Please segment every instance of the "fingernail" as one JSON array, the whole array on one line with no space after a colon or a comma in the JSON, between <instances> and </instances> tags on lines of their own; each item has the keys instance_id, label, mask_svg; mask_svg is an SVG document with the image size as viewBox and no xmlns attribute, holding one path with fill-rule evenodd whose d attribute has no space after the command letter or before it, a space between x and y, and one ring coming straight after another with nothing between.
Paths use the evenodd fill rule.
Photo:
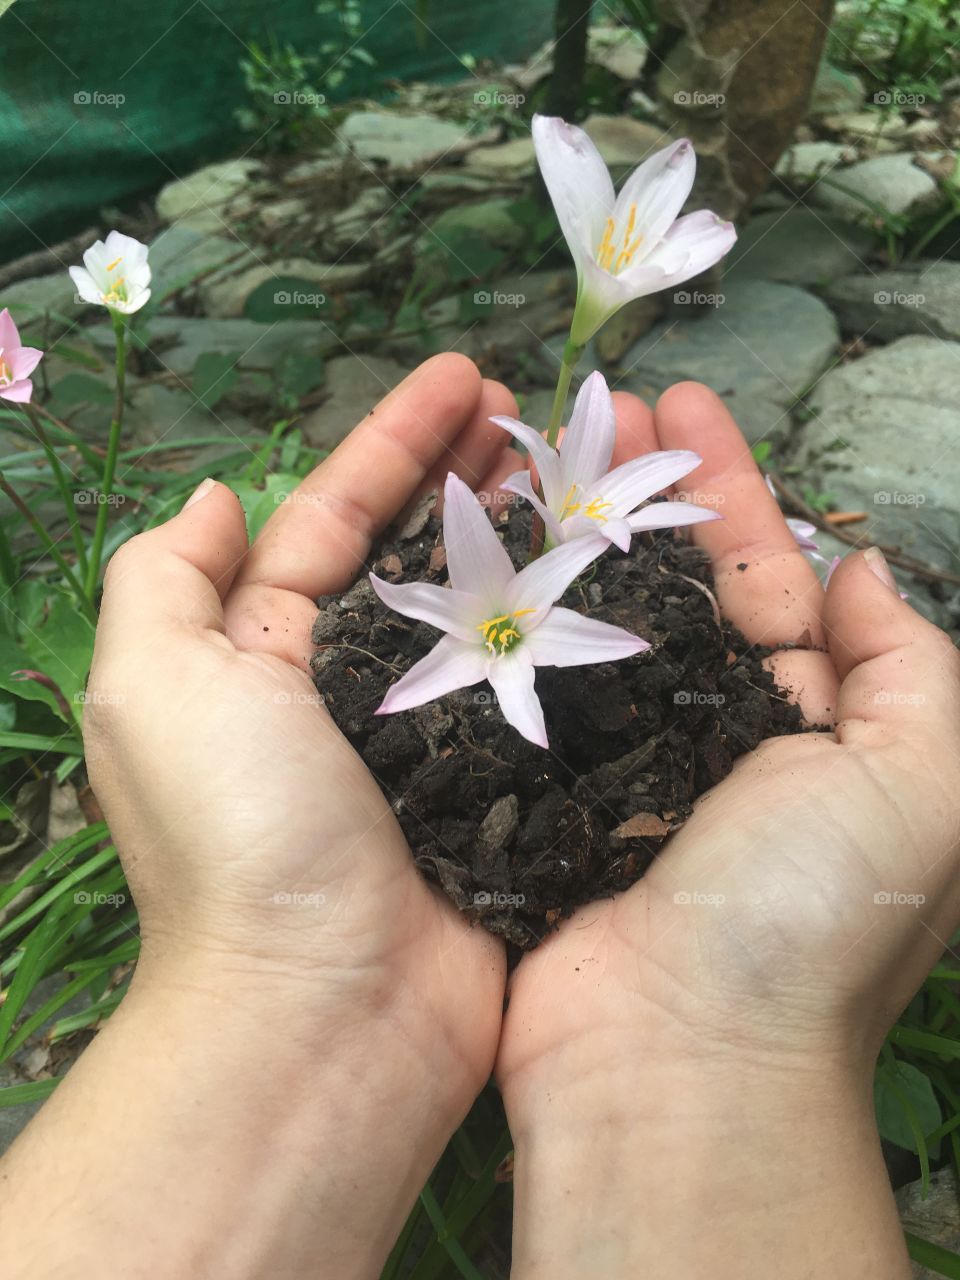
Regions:
<instances>
[{"instance_id":1,"label":"fingernail","mask_svg":"<svg viewBox=\"0 0 960 1280\"><path fill-rule=\"evenodd\" d=\"M891 590L898 594L898 587L896 581L882 552L879 548L874 546L867 549L864 553L864 559L878 579Z\"/></svg>"},{"instance_id":2,"label":"fingernail","mask_svg":"<svg viewBox=\"0 0 960 1280\"><path fill-rule=\"evenodd\" d=\"M216 481L209 477L204 479L188 499L182 509L184 511L201 500L215 487Z\"/></svg>"}]
</instances>

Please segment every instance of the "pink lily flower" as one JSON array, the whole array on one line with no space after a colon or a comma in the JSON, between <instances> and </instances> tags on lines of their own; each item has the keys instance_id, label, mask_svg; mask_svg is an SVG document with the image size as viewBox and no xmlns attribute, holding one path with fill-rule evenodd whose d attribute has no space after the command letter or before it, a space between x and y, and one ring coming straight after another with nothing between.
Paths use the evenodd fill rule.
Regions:
<instances>
[{"instance_id":1,"label":"pink lily flower","mask_svg":"<svg viewBox=\"0 0 960 1280\"><path fill-rule=\"evenodd\" d=\"M691 190L697 165L692 143L684 138L651 155L627 178L618 196L602 156L585 131L556 117L533 116L532 131L539 166L578 272L578 296L570 337L580 347L626 302L680 284L714 265L733 245L737 237L733 225L706 209L678 217Z\"/></svg>"},{"instance_id":2,"label":"pink lily flower","mask_svg":"<svg viewBox=\"0 0 960 1280\"><path fill-rule=\"evenodd\" d=\"M649 649L649 643L620 628L554 605L570 584L607 546L602 538L581 538L542 556L517 572L478 500L466 484L450 472L444 487L443 537L451 588L425 583L391 584L370 573L370 582L382 601L397 612L446 632L433 649L390 688L376 714L388 714L416 707L450 692L489 680L506 720L526 738L540 747L548 747L543 711L534 687L536 666L576 666L622 659Z\"/></svg>"},{"instance_id":3,"label":"pink lily flower","mask_svg":"<svg viewBox=\"0 0 960 1280\"><path fill-rule=\"evenodd\" d=\"M627 553L633 532L686 525L720 518L719 513L678 500L651 504L638 511L640 504L700 466L701 456L688 450L655 451L609 470L616 436L615 412L612 397L602 374L594 371L582 384L559 449L552 448L536 430L516 419L500 416L490 419L524 444L537 468L544 498L535 493L529 471L514 472L500 487L527 499L543 519L549 544L556 545L587 535L598 534Z\"/></svg>"},{"instance_id":4,"label":"pink lily flower","mask_svg":"<svg viewBox=\"0 0 960 1280\"><path fill-rule=\"evenodd\" d=\"M7 308L0 313L0 398L17 403L27 403L31 400L33 388L30 376L45 353L38 349L22 346L18 329Z\"/></svg>"}]
</instances>

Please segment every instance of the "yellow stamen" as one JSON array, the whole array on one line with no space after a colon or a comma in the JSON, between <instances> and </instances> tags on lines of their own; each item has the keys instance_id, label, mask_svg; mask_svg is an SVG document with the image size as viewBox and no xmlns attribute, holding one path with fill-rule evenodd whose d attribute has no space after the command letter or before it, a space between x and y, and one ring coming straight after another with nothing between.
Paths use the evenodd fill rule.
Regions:
<instances>
[{"instance_id":1,"label":"yellow stamen","mask_svg":"<svg viewBox=\"0 0 960 1280\"><path fill-rule=\"evenodd\" d=\"M504 623L515 622L519 618L536 611L531 608L524 608L497 617L484 620L475 628L483 633L485 645L494 656L498 656L496 646L499 645L499 657L509 650L516 641L521 640L521 634L514 625L503 626Z\"/></svg>"},{"instance_id":2,"label":"yellow stamen","mask_svg":"<svg viewBox=\"0 0 960 1280\"><path fill-rule=\"evenodd\" d=\"M637 206L634 201L630 206L628 217L622 236L615 240L616 227L613 217L607 218L603 237L597 249L597 262L600 267L617 275L625 265L629 264L644 241L644 237L641 233L634 238L637 216Z\"/></svg>"},{"instance_id":3,"label":"yellow stamen","mask_svg":"<svg viewBox=\"0 0 960 1280\"><path fill-rule=\"evenodd\" d=\"M586 516L601 523L606 523L608 518L603 512L613 506L612 502L605 502L598 498L594 498L587 506L584 513Z\"/></svg>"},{"instance_id":4,"label":"yellow stamen","mask_svg":"<svg viewBox=\"0 0 960 1280\"><path fill-rule=\"evenodd\" d=\"M122 255L116 258L111 264L107 265L105 269L108 273L113 271L118 264L122 261Z\"/></svg>"},{"instance_id":5,"label":"yellow stamen","mask_svg":"<svg viewBox=\"0 0 960 1280\"><path fill-rule=\"evenodd\" d=\"M581 507L581 503L574 501L575 495L579 487L577 484L573 484L568 491L561 510L561 520L577 513Z\"/></svg>"}]
</instances>

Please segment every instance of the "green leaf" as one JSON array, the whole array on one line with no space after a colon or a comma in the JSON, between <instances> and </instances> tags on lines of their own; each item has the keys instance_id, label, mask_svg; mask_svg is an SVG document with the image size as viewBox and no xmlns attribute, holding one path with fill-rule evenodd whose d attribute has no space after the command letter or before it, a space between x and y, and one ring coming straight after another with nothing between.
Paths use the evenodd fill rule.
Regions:
<instances>
[{"instance_id":1,"label":"green leaf","mask_svg":"<svg viewBox=\"0 0 960 1280\"><path fill-rule=\"evenodd\" d=\"M329 319L329 313L326 296L318 283L291 276L277 276L266 281L253 291L246 301L244 312L248 318L263 324L271 324L290 319Z\"/></svg>"},{"instance_id":2,"label":"green leaf","mask_svg":"<svg viewBox=\"0 0 960 1280\"><path fill-rule=\"evenodd\" d=\"M276 375L281 394L285 397L297 402L305 395L319 386L324 380L324 363L320 357L293 351L287 353L281 362Z\"/></svg>"},{"instance_id":3,"label":"green leaf","mask_svg":"<svg viewBox=\"0 0 960 1280\"><path fill-rule=\"evenodd\" d=\"M229 392L236 382L238 374L237 365L241 353L224 353L208 352L200 355L194 365L191 377L192 391L199 402L208 410L212 410Z\"/></svg>"},{"instance_id":4,"label":"green leaf","mask_svg":"<svg viewBox=\"0 0 960 1280\"><path fill-rule=\"evenodd\" d=\"M759 441L752 447L751 452L754 459L759 465L765 464L769 458L773 447L769 441Z\"/></svg>"},{"instance_id":5,"label":"green leaf","mask_svg":"<svg viewBox=\"0 0 960 1280\"><path fill-rule=\"evenodd\" d=\"M31 660L28 665L41 671L52 678L62 691L67 701L79 711L82 706L82 693L85 687L92 659L94 636L94 627L84 614L78 610L72 597L61 591L53 590L45 616L36 626L25 631L22 642Z\"/></svg>"},{"instance_id":6,"label":"green leaf","mask_svg":"<svg viewBox=\"0 0 960 1280\"><path fill-rule=\"evenodd\" d=\"M274 472L267 476L264 485L256 485L247 480L242 480L231 485L240 500L246 516L249 538L255 538L267 520L300 484L301 477L287 472Z\"/></svg>"},{"instance_id":7,"label":"green leaf","mask_svg":"<svg viewBox=\"0 0 960 1280\"><path fill-rule=\"evenodd\" d=\"M0 1089L0 1108L17 1106L44 1100L55 1090L62 1077L52 1077L52 1078L16 1085ZM0 0L0 12L4 1Z\"/></svg>"},{"instance_id":8,"label":"green leaf","mask_svg":"<svg viewBox=\"0 0 960 1280\"><path fill-rule=\"evenodd\" d=\"M878 1127L882 1137L915 1154L919 1153L917 1130L923 1135L932 1134L942 1123L941 1108L930 1080L925 1073L909 1062L897 1060L880 1064L875 1075L874 1096ZM935 1159L939 1152L939 1140L931 1145L931 1153Z\"/></svg>"},{"instance_id":9,"label":"green leaf","mask_svg":"<svg viewBox=\"0 0 960 1280\"><path fill-rule=\"evenodd\" d=\"M77 372L68 374L57 382L52 389L51 405L54 413L60 414L63 410L82 404L93 404L108 407L113 405L114 391L108 384L85 373Z\"/></svg>"},{"instance_id":10,"label":"green leaf","mask_svg":"<svg viewBox=\"0 0 960 1280\"><path fill-rule=\"evenodd\" d=\"M909 1255L913 1261L946 1277L950 1280L960 1280L960 1255L932 1242L923 1239L907 1231L905 1234ZM0 1095L0 1105L2 1105L2 1095Z\"/></svg>"}]
</instances>

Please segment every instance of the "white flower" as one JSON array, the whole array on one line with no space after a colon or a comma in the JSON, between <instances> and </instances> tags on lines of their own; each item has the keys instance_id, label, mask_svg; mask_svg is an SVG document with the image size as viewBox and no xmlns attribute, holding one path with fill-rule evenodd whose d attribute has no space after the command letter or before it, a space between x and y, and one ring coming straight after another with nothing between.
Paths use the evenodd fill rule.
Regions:
<instances>
[{"instance_id":1,"label":"white flower","mask_svg":"<svg viewBox=\"0 0 960 1280\"><path fill-rule=\"evenodd\" d=\"M516 572L480 503L467 485L450 472L444 490L443 530L450 589L426 583L390 584L371 574L369 579L382 601L395 611L427 623L448 633L389 690L376 714L398 713L487 678L496 693L505 720L538 746L548 746L542 708L534 688L535 666L575 666L627 658L650 647L648 643L620 628L554 605L569 585L607 546L601 537L580 539L553 550Z\"/></svg>"},{"instance_id":2,"label":"white flower","mask_svg":"<svg viewBox=\"0 0 960 1280\"><path fill-rule=\"evenodd\" d=\"M578 298L570 336L575 346L582 346L625 302L680 284L710 267L728 252L737 238L732 224L705 210L677 217L692 188L696 166L695 152L689 140L680 140L650 156L628 177L617 197L603 157L585 131L556 117L533 116L532 133L539 165L578 273Z\"/></svg>"},{"instance_id":3,"label":"white flower","mask_svg":"<svg viewBox=\"0 0 960 1280\"><path fill-rule=\"evenodd\" d=\"M534 491L529 471L514 472L500 487L526 498L542 517L549 542L555 544L597 533L627 552L633 532L691 524L720 518L718 513L684 502L653 503L637 512L636 507L701 464L701 456L687 450L657 451L631 460L609 472L616 436L615 413L612 397L601 373L595 371L585 380L579 392L559 450L553 449L534 428L509 417L496 416L490 420L507 430L526 447L538 470L544 500Z\"/></svg>"},{"instance_id":4,"label":"white flower","mask_svg":"<svg viewBox=\"0 0 960 1280\"><path fill-rule=\"evenodd\" d=\"M104 242L98 241L84 253L84 267L70 267L69 272L80 296L87 302L108 307L113 311L125 314L132 314L141 309L150 298L151 271L149 266L147 246L133 238L116 231L111 231Z\"/></svg>"}]
</instances>

